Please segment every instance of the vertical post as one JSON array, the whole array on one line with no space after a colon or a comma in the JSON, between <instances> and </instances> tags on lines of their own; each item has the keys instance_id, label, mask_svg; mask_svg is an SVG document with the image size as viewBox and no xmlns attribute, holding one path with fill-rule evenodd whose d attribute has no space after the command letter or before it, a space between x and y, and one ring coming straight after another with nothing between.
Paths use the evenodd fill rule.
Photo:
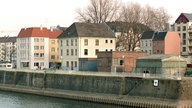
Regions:
<instances>
[{"instance_id":1,"label":"vertical post","mask_svg":"<svg viewBox=\"0 0 192 108\"><path fill-rule=\"evenodd\" d=\"M124 70L125 66L125 62L124 57L125 59L124 55L122 56L123 60L123 72L125 72L125 68Z\"/></svg>"},{"instance_id":2,"label":"vertical post","mask_svg":"<svg viewBox=\"0 0 192 108\"><path fill-rule=\"evenodd\" d=\"M179 67L178 76L178 80L181 80L181 76L180 73L181 75L180 70L180 54L179 56Z\"/></svg>"}]
</instances>

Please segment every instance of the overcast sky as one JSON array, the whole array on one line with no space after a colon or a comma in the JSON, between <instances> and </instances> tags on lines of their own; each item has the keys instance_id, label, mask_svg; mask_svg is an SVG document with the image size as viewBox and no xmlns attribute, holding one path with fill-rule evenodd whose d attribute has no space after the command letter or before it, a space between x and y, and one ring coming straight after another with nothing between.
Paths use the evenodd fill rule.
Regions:
<instances>
[{"instance_id":1,"label":"overcast sky","mask_svg":"<svg viewBox=\"0 0 192 108\"><path fill-rule=\"evenodd\" d=\"M70 26L70 25L77 20L75 18L77 15L75 11L78 8L83 8L87 6L89 0L1 0L0 7L1 18L0 19L0 35L1 37L3 33L11 32L15 32L15 35L17 35L21 28L28 27L40 27L40 25L45 26L54 26L58 25L66 27ZM142 5L146 5L147 4L154 7L164 7L167 11L173 18L172 18L171 22L174 22L176 19L182 12L187 13L192 13L192 1L190 0L122 0L123 3L136 2Z\"/></svg>"}]
</instances>

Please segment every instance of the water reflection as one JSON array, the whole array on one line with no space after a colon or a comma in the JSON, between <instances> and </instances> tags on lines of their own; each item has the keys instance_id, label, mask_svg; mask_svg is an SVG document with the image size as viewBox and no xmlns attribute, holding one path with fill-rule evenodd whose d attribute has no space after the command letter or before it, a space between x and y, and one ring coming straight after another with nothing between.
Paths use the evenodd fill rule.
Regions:
<instances>
[{"instance_id":1,"label":"water reflection","mask_svg":"<svg viewBox=\"0 0 192 108\"><path fill-rule=\"evenodd\" d=\"M108 105L103 104L99 104L87 102L77 101L64 99L58 98L49 97L34 95L28 94L16 93L12 92L8 92L0 91L0 108L122 108L124 107Z\"/></svg>"}]
</instances>

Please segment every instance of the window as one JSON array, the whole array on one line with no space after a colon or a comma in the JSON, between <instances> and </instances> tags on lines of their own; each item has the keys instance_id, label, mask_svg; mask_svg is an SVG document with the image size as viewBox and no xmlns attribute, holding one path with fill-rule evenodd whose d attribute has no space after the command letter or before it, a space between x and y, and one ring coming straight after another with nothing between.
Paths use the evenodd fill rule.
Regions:
<instances>
[{"instance_id":1,"label":"window","mask_svg":"<svg viewBox=\"0 0 192 108\"><path fill-rule=\"evenodd\" d=\"M66 55L69 55L69 49L66 50Z\"/></svg>"},{"instance_id":2,"label":"window","mask_svg":"<svg viewBox=\"0 0 192 108\"><path fill-rule=\"evenodd\" d=\"M157 54L159 54L159 52L161 51L157 50Z\"/></svg>"},{"instance_id":3,"label":"window","mask_svg":"<svg viewBox=\"0 0 192 108\"><path fill-rule=\"evenodd\" d=\"M77 61L75 61L75 67L77 67Z\"/></svg>"},{"instance_id":4,"label":"window","mask_svg":"<svg viewBox=\"0 0 192 108\"><path fill-rule=\"evenodd\" d=\"M183 47L183 52L186 52L186 47Z\"/></svg>"},{"instance_id":5,"label":"window","mask_svg":"<svg viewBox=\"0 0 192 108\"><path fill-rule=\"evenodd\" d=\"M71 49L71 56L73 56L74 52L73 51L75 50Z\"/></svg>"},{"instance_id":6,"label":"window","mask_svg":"<svg viewBox=\"0 0 192 108\"><path fill-rule=\"evenodd\" d=\"M51 60L55 60L55 55L51 55Z\"/></svg>"},{"instance_id":7,"label":"window","mask_svg":"<svg viewBox=\"0 0 192 108\"><path fill-rule=\"evenodd\" d=\"M183 31L186 31L186 26L183 26Z\"/></svg>"},{"instance_id":8,"label":"window","mask_svg":"<svg viewBox=\"0 0 192 108\"><path fill-rule=\"evenodd\" d=\"M122 58L120 61L120 65L124 65L124 60Z\"/></svg>"},{"instance_id":9,"label":"window","mask_svg":"<svg viewBox=\"0 0 192 108\"><path fill-rule=\"evenodd\" d=\"M63 50L61 48L61 55L59 56L63 56Z\"/></svg>"},{"instance_id":10,"label":"window","mask_svg":"<svg viewBox=\"0 0 192 108\"><path fill-rule=\"evenodd\" d=\"M51 44L55 44L55 40L51 40Z\"/></svg>"},{"instance_id":11,"label":"window","mask_svg":"<svg viewBox=\"0 0 192 108\"><path fill-rule=\"evenodd\" d=\"M110 43L113 43L113 40L110 40Z\"/></svg>"},{"instance_id":12,"label":"window","mask_svg":"<svg viewBox=\"0 0 192 108\"><path fill-rule=\"evenodd\" d=\"M146 46L149 46L147 44L147 40L146 42Z\"/></svg>"},{"instance_id":13,"label":"window","mask_svg":"<svg viewBox=\"0 0 192 108\"><path fill-rule=\"evenodd\" d=\"M66 66L69 67L69 61L66 61Z\"/></svg>"},{"instance_id":14,"label":"window","mask_svg":"<svg viewBox=\"0 0 192 108\"><path fill-rule=\"evenodd\" d=\"M71 46L73 46L73 39L71 39Z\"/></svg>"},{"instance_id":15,"label":"window","mask_svg":"<svg viewBox=\"0 0 192 108\"><path fill-rule=\"evenodd\" d=\"M183 40L183 45L186 45L186 40Z\"/></svg>"},{"instance_id":16,"label":"window","mask_svg":"<svg viewBox=\"0 0 192 108\"><path fill-rule=\"evenodd\" d=\"M84 49L84 55L88 55L88 49Z\"/></svg>"},{"instance_id":17,"label":"window","mask_svg":"<svg viewBox=\"0 0 192 108\"><path fill-rule=\"evenodd\" d=\"M75 39L75 46L77 46L77 39Z\"/></svg>"},{"instance_id":18,"label":"window","mask_svg":"<svg viewBox=\"0 0 192 108\"><path fill-rule=\"evenodd\" d=\"M34 38L34 42L39 42L39 38Z\"/></svg>"},{"instance_id":19,"label":"window","mask_svg":"<svg viewBox=\"0 0 192 108\"><path fill-rule=\"evenodd\" d=\"M44 57L44 53L40 53L40 57Z\"/></svg>"},{"instance_id":20,"label":"window","mask_svg":"<svg viewBox=\"0 0 192 108\"><path fill-rule=\"evenodd\" d=\"M53 46L51 49L51 52L55 52L55 48Z\"/></svg>"},{"instance_id":21,"label":"window","mask_svg":"<svg viewBox=\"0 0 192 108\"><path fill-rule=\"evenodd\" d=\"M41 38L40 41L43 42L44 42L44 38Z\"/></svg>"},{"instance_id":22,"label":"window","mask_svg":"<svg viewBox=\"0 0 192 108\"><path fill-rule=\"evenodd\" d=\"M152 46L152 41L150 39L150 46Z\"/></svg>"},{"instance_id":23,"label":"window","mask_svg":"<svg viewBox=\"0 0 192 108\"><path fill-rule=\"evenodd\" d=\"M177 31L180 31L180 26L178 26L177 29Z\"/></svg>"},{"instance_id":24,"label":"window","mask_svg":"<svg viewBox=\"0 0 192 108\"><path fill-rule=\"evenodd\" d=\"M40 62L40 66L44 66L44 62Z\"/></svg>"},{"instance_id":25,"label":"window","mask_svg":"<svg viewBox=\"0 0 192 108\"><path fill-rule=\"evenodd\" d=\"M69 46L69 42L70 41L66 40L66 46Z\"/></svg>"},{"instance_id":26,"label":"window","mask_svg":"<svg viewBox=\"0 0 192 108\"><path fill-rule=\"evenodd\" d=\"M112 59L108 58L108 66L111 66L111 60Z\"/></svg>"},{"instance_id":27,"label":"window","mask_svg":"<svg viewBox=\"0 0 192 108\"><path fill-rule=\"evenodd\" d=\"M39 66L39 64L40 63L36 62L35 61L34 66Z\"/></svg>"},{"instance_id":28,"label":"window","mask_svg":"<svg viewBox=\"0 0 192 108\"><path fill-rule=\"evenodd\" d=\"M116 57L114 60L114 64L115 66L118 65L118 59Z\"/></svg>"},{"instance_id":29,"label":"window","mask_svg":"<svg viewBox=\"0 0 192 108\"><path fill-rule=\"evenodd\" d=\"M99 46L99 39L96 39L95 41L95 45L98 46Z\"/></svg>"},{"instance_id":30,"label":"window","mask_svg":"<svg viewBox=\"0 0 192 108\"><path fill-rule=\"evenodd\" d=\"M84 39L84 45L87 46L88 44L88 39Z\"/></svg>"},{"instance_id":31,"label":"window","mask_svg":"<svg viewBox=\"0 0 192 108\"><path fill-rule=\"evenodd\" d=\"M40 46L40 49L43 50L44 50L44 46Z\"/></svg>"},{"instance_id":32,"label":"window","mask_svg":"<svg viewBox=\"0 0 192 108\"><path fill-rule=\"evenodd\" d=\"M186 33L183 33L183 39L186 39Z\"/></svg>"},{"instance_id":33,"label":"window","mask_svg":"<svg viewBox=\"0 0 192 108\"><path fill-rule=\"evenodd\" d=\"M75 55L77 55L77 49L75 49Z\"/></svg>"},{"instance_id":34,"label":"window","mask_svg":"<svg viewBox=\"0 0 192 108\"><path fill-rule=\"evenodd\" d=\"M63 42L61 39L60 44L61 47L63 43Z\"/></svg>"},{"instance_id":35,"label":"window","mask_svg":"<svg viewBox=\"0 0 192 108\"><path fill-rule=\"evenodd\" d=\"M105 43L108 43L108 40L105 40Z\"/></svg>"},{"instance_id":36,"label":"window","mask_svg":"<svg viewBox=\"0 0 192 108\"><path fill-rule=\"evenodd\" d=\"M39 57L39 53L34 53L34 57Z\"/></svg>"},{"instance_id":37,"label":"window","mask_svg":"<svg viewBox=\"0 0 192 108\"><path fill-rule=\"evenodd\" d=\"M39 50L39 46L34 46L34 50Z\"/></svg>"},{"instance_id":38,"label":"window","mask_svg":"<svg viewBox=\"0 0 192 108\"><path fill-rule=\"evenodd\" d=\"M99 49L95 49L95 54L96 56L99 51Z\"/></svg>"}]
</instances>

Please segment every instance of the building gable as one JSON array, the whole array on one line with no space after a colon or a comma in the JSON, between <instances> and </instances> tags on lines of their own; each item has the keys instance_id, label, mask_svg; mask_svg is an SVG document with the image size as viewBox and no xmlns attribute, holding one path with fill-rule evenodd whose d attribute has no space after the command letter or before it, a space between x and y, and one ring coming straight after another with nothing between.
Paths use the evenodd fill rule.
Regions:
<instances>
[{"instance_id":1,"label":"building gable","mask_svg":"<svg viewBox=\"0 0 192 108\"><path fill-rule=\"evenodd\" d=\"M181 13L177 19L176 19L175 23L186 23L192 20L192 14L186 13Z\"/></svg>"}]
</instances>

